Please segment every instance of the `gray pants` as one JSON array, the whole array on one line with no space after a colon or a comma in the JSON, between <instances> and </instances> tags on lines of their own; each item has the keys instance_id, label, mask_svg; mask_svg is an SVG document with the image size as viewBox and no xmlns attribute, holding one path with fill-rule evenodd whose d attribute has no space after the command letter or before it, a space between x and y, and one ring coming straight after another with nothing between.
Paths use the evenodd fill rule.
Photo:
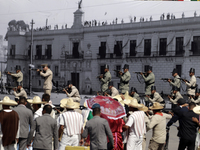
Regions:
<instances>
[{"instance_id":1,"label":"gray pants","mask_svg":"<svg viewBox=\"0 0 200 150\"><path fill-rule=\"evenodd\" d=\"M19 149L20 150L26 150L27 142L27 138L19 138L19 143L18 141Z\"/></svg>"}]
</instances>

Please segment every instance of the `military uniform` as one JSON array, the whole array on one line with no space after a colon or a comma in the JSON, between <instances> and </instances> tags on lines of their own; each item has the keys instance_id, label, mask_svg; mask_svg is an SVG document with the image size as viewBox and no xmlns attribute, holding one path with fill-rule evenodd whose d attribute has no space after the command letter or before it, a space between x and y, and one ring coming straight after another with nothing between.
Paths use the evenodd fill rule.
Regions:
<instances>
[{"instance_id":1,"label":"military uniform","mask_svg":"<svg viewBox=\"0 0 200 150\"><path fill-rule=\"evenodd\" d=\"M137 99L138 103L140 103L140 98L139 94L135 92L133 96L133 98Z\"/></svg>"},{"instance_id":2,"label":"military uniform","mask_svg":"<svg viewBox=\"0 0 200 150\"><path fill-rule=\"evenodd\" d=\"M176 105L178 100L181 98L183 98L179 91L177 91L177 93L175 95L175 99L170 98L170 101L174 104Z\"/></svg>"},{"instance_id":3,"label":"military uniform","mask_svg":"<svg viewBox=\"0 0 200 150\"><path fill-rule=\"evenodd\" d=\"M74 86L72 86L71 89L71 93L66 95L71 98L76 102L80 102L81 99L79 93L78 89Z\"/></svg>"},{"instance_id":4,"label":"military uniform","mask_svg":"<svg viewBox=\"0 0 200 150\"><path fill-rule=\"evenodd\" d=\"M10 75L12 76L16 78L17 78L16 81L16 86L20 85L23 86L23 74L20 70L19 72L15 74L13 73Z\"/></svg>"},{"instance_id":5,"label":"military uniform","mask_svg":"<svg viewBox=\"0 0 200 150\"><path fill-rule=\"evenodd\" d=\"M15 90L13 93L15 97L16 98L23 97L27 98L27 94L25 90L22 88L21 88L19 93L18 94Z\"/></svg>"},{"instance_id":6,"label":"military uniform","mask_svg":"<svg viewBox=\"0 0 200 150\"><path fill-rule=\"evenodd\" d=\"M101 83L101 90L102 92L106 92L108 89L108 84L111 80L111 75L110 71L108 71L104 74L103 78L100 79Z\"/></svg>"},{"instance_id":7,"label":"military uniform","mask_svg":"<svg viewBox=\"0 0 200 150\"><path fill-rule=\"evenodd\" d=\"M180 91L181 81L179 78L181 77L178 75L177 74L174 78L174 82L170 82L170 85L174 86L178 88L178 91Z\"/></svg>"},{"instance_id":8,"label":"military uniform","mask_svg":"<svg viewBox=\"0 0 200 150\"><path fill-rule=\"evenodd\" d=\"M195 95L196 83L196 78L194 74L193 77L192 75L189 82L191 83L186 82L187 88L187 94L190 95Z\"/></svg>"},{"instance_id":9,"label":"military uniform","mask_svg":"<svg viewBox=\"0 0 200 150\"><path fill-rule=\"evenodd\" d=\"M144 78L145 84L145 95L151 95L151 87L154 86L155 80L155 76L153 72L151 72L146 78L143 74L142 77Z\"/></svg>"},{"instance_id":10,"label":"military uniform","mask_svg":"<svg viewBox=\"0 0 200 150\"><path fill-rule=\"evenodd\" d=\"M118 90L114 87L112 87L111 90L111 97L113 97L119 95L119 94Z\"/></svg>"},{"instance_id":11,"label":"military uniform","mask_svg":"<svg viewBox=\"0 0 200 150\"><path fill-rule=\"evenodd\" d=\"M47 69L47 71L45 73L41 72L40 73L41 76L45 78L44 85L43 83L44 94L48 94L51 95L52 86L52 82L53 74L51 70L49 69Z\"/></svg>"},{"instance_id":12,"label":"military uniform","mask_svg":"<svg viewBox=\"0 0 200 150\"><path fill-rule=\"evenodd\" d=\"M163 99L158 92L156 92L153 94L153 98L149 98L149 101L153 103L156 102L160 103L161 106L164 106L165 104L165 103Z\"/></svg>"},{"instance_id":13,"label":"military uniform","mask_svg":"<svg viewBox=\"0 0 200 150\"><path fill-rule=\"evenodd\" d=\"M122 75L120 75L120 82L119 89L120 89L122 94L126 92L127 91L129 91L129 82L131 78L130 72L128 71Z\"/></svg>"}]
</instances>

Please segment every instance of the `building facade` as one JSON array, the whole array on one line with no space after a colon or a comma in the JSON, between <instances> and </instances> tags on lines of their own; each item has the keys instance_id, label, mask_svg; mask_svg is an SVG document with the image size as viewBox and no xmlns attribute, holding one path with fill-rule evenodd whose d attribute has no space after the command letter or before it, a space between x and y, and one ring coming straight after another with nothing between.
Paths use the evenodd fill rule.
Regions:
<instances>
[{"instance_id":1,"label":"building facade","mask_svg":"<svg viewBox=\"0 0 200 150\"><path fill-rule=\"evenodd\" d=\"M145 84L139 82L136 75L133 72L143 71L149 65L153 66L153 71L156 78L155 84L159 92L169 93L171 88L168 83L164 83L160 78L172 78L171 71L172 73L173 68L177 68L182 78L190 79L188 71L192 67L196 69L196 75L200 75L200 70L199 66L200 62L200 17L195 16L188 18L183 17L178 19L172 19L153 21L147 21L124 23L107 25L83 26L83 22L82 18L83 12L79 8L74 14L74 22L71 28L59 29L57 28L38 31L34 30L33 35L33 63L38 69L42 63L48 63L54 74L53 80L60 86L64 85L68 80L72 80L73 84L77 86L81 93L88 93L98 91L100 90L100 82L96 77L104 71L103 64L109 64L112 78L115 87L118 87L119 79L113 70L121 70L124 64L129 64L129 69L131 76L130 87L136 87L139 93L144 93ZM8 40L8 71L14 71L15 65L20 65L24 74L24 86L28 88L29 82L30 47L31 39L31 32L29 29L23 30L10 27L9 26L6 39ZM42 89L43 79L35 72L33 72L33 89ZM197 83L199 82L197 78Z\"/></svg>"}]
</instances>

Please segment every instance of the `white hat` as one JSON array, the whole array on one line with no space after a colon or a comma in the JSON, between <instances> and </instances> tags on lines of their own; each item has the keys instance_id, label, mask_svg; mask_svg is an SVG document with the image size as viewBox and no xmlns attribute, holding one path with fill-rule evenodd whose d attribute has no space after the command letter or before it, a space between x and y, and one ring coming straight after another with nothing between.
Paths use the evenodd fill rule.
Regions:
<instances>
[{"instance_id":1,"label":"white hat","mask_svg":"<svg viewBox=\"0 0 200 150\"><path fill-rule=\"evenodd\" d=\"M143 106L142 107L138 109L141 111L147 112L148 111L148 107L147 107L143 104L139 104Z\"/></svg>"},{"instance_id":2,"label":"white hat","mask_svg":"<svg viewBox=\"0 0 200 150\"><path fill-rule=\"evenodd\" d=\"M116 99L117 99L119 103L123 106L125 105L123 104L129 104L130 102L130 100L128 99L123 100L121 97L121 95L117 95L111 98Z\"/></svg>"},{"instance_id":3,"label":"white hat","mask_svg":"<svg viewBox=\"0 0 200 150\"><path fill-rule=\"evenodd\" d=\"M0 104L5 105L11 106L18 105L18 103L16 101L12 100L7 96L5 96L1 102L0 100Z\"/></svg>"},{"instance_id":4,"label":"white hat","mask_svg":"<svg viewBox=\"0 0 200 150\"><path fill-rule=\"evenodd\" d=\"M161 103L155 102L154 102L152 107L149 107L150 109L155 110L159 110L165 108L159 104Z\"/></svg>"},{"instance_id":5,"label":"white hat","mask_svg":"<svg viewBox=\"0 0 200 150\"><path fill-rule=\"evenodd\" d=\"M32 104L43 104L47 102L42 102L40 97L38 96L34 96L33 99L28 99L27 101Z\"/></svg>"},{"instance_id":6,"label":"white hat","mask_svg":"<svg viewBox=\"0 0 200 150\"><path fill-rule=\"evenodd\" d=\"M64 108L68 100L68 98L63 98L60 102L60 107Z\"/></svg>"},{"instance_id":7,"label":"white hat","mask_svg":"<svg viewBox=\"0 0 200 150\"><path fill-rule=\"evenodd\" d=\"M198 114L199 116L200 114L200 106L197 106L193 108L194 113Z\"/></svg>"},{"instance_id":8,"label":"white hat","mask_svg":"<svg viewBox=\"0 0 200 150\"><path fill-rule=\"evenodd\" d=\"M74 102L72 98L69 98L67 101L67 102L64 106L63 108L74 109L78 109L80 105L80 103Z\"/></svg>"},{"instance_id":9,"label":"white hat","mask_svg":"<svg viewBox=\"0 0 200 150\"><path fill-rule=\"evenodd\" d=\"M131 100L131 101L128 105L129 107L138 108L142 108L143 106L137 103L139 102L135 99Z\"/></svg>"}]
</instances>

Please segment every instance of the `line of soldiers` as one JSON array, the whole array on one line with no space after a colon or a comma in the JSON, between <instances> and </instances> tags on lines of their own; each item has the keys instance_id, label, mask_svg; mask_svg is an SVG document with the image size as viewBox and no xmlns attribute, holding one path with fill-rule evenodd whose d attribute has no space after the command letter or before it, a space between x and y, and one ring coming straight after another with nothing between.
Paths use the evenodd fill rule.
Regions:
<instances>
[{"instance_id":1,"label":"line of soldiers","mask_svg":"<svg viewBox=\"0 0 200 150\"><path fill-rule=\"evenodd\" d=\"M169 99L172 103L172 108L174 108L177 104L178 99L182 98L184 97L180 94L181 86L181 82L184 82L187 87L187 95L189 99L189 102L192 101L196 103L200 103L200 97L198 100L199 94L196 94L200 92L197 88L199 86L196 84L195 69L193 68L192 67L189 71L190 80L189 81L180 77L178 74L178 70L174 68L172 72L171 72L174 79L166 78L162 78L161 80L169 82L170 86L172 86L171 94L167 95L162 93L160 94L156 91L155 80L155 76L153 72L152 73L152 68L153 67L149 66L145 68L145 72L134 72L137 73L137 76L141 76L143 78L145 85L145 96L144 98L146 107L147 106L149 106L149 103L159 102L163 107L165 104L165 102L162 97L165 95L168 96ZM123 68L123 72L122 72L118 70L113 70L118 74L116 75L120 78L119 91L113 86L112 78L111 74L109 70L109 66L106 64L104 67L104 74L97 77L100 80L101 84L101 94L107 96L115 97L115 96L120 94L118 93L125 94L127 90L128 92L129 90L129 82L131 78L131 75L129 71L129 65L125 64ZM132 87L130 91L129 95L135 98L140 102L140 98L137 92L136 88ZM109 92L108 91L110 90L110 94L108 94Z\"/></svg>"}]
</instances>

